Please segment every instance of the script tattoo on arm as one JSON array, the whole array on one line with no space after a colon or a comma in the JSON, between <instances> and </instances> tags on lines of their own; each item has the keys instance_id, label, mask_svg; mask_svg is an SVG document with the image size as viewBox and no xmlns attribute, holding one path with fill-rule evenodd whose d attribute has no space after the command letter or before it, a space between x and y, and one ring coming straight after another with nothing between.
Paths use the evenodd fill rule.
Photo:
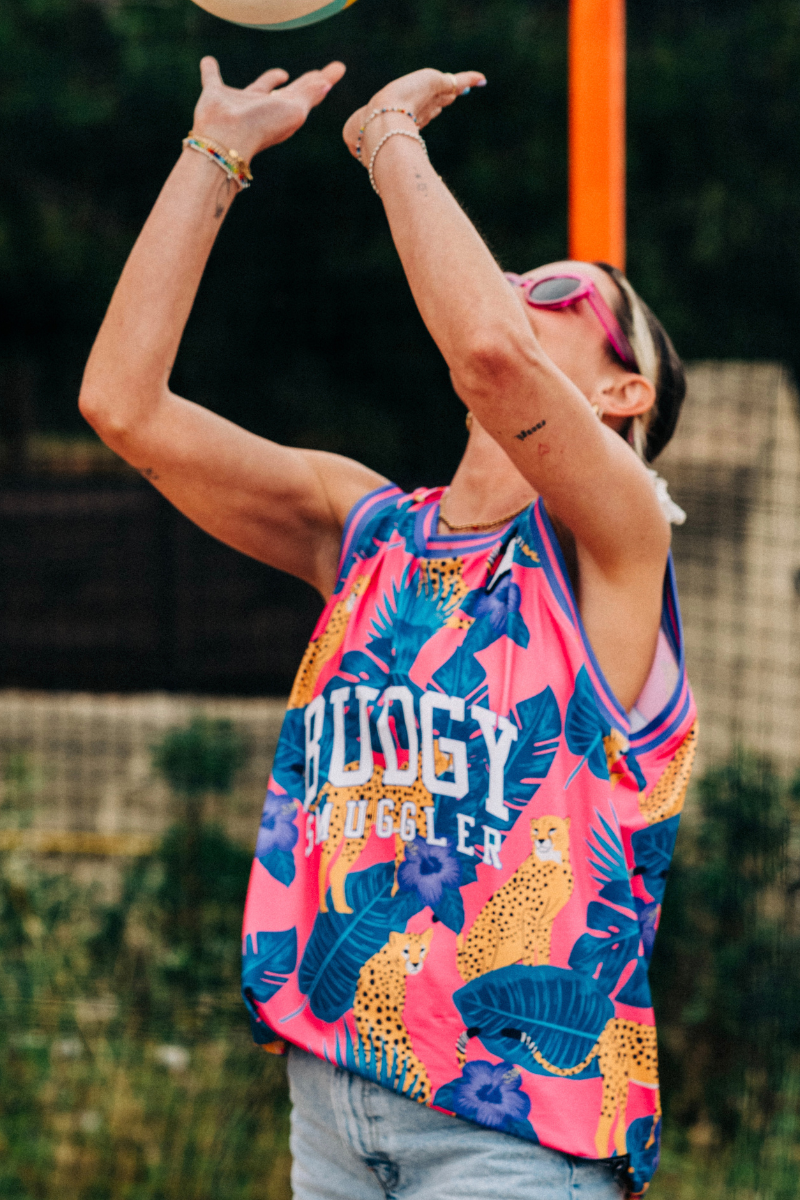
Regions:
<instances>
[{"instance_id":1,"label":"script tattoo on arm","mask_svg":"<svg viewBox=\"0 0 800 1200\"><path fill-rule=\"evenodd\" d=\"M416 185L417 190L422 193L427 193L428 190L426 182L422 178L422 177L419 173L415 172L415 178L419 181Z\"/></svg>"},{"instance_id":2,"label":"script tattoo on arm","mask_svg":"<svg viewBox=\"0 0 800 1200\"><path fill-rule=\"evenodd\" d=\"M546 425L546 421L544 419L528 429L524 429L514 435L515 439L524 442L524 440L542 428Z\"/></svg>"}]
</instances>

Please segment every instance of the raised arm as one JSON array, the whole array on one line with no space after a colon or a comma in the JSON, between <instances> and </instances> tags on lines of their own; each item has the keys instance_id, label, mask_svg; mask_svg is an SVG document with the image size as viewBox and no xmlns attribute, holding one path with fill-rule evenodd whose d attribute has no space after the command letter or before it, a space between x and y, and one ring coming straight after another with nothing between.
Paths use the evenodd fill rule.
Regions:
<instances>
[{"instance_id":1,"label":"raised arm","mask_svg":"<svg viewBox=\"0 0 800 1200\"><path fill-rule=\"evenodd\" d=\"M88 361L80 396L81 412L106 443L147 477L174 505L213 536L256 558L305 579L327 596L334 583L343 523L352 504L384 480L369 469L340 456L284 447L252 434L170 391L169 380L181 338L213 243L239 187L212 160L187 147L174 167L127 262ZM286 86L287 72L271 69L243 91L225 86L213 57L201 61L203 88L194 116L193 130L225 148L233 146L244 161L293 135L345 71L340 62L307 74Z\"/></svg>"},{"instance_id":2,"label":"raised arm","mask_svg":"<svg viewBox=\"0 0 800 1200\"><path fill-rule=\"evenodd\" d=\"M597 568L615 580L651 564L660 584L669 543L669 532L644 466L621 437L597 420L586 395L544 352L520 302L471 222L448 190L414 136L390 136L373 159L373 173L403 265L419 310L448 364L456 392L544 500L548 509L572 534ZM485 82L479 72L464 72L454 77L425 69L391 83L350 119L343 135L353 153L366 115L382 108L409 110L422 128L463 90ZM400 128L413 135L417 130L410 116L392 110L369 121L362 138L362 161L368 163L385 134ZM633 413L641 403L646 381L633 377L614 402Z\"/></svg>"}]
</instances>

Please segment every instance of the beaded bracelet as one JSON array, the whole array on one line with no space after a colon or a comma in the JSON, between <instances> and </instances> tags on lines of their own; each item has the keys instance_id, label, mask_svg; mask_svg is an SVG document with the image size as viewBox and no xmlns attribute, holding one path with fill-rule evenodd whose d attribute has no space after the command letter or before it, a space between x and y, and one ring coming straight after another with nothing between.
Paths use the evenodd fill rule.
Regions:
<instances>
[{"instance_id":1,"label":"beaded bracelet","mask_svg":"<svg viewBox=\"0 0 800 1200\"><path fill-rule=\"evenodd\" d=\"M375 160L380 150L391 137L396 136L404 136L418 141L422 146L428 158L428 153L426 143L420 134L404 129L393 129L385 134L377 144L372 153L368 168L368 174L372 187L376 194L380 197L380 193L375 183L373 171Z\"/></svg>"},{"instance_id":2,"label":"beaded bracelet","mask_svg":"<svg viewBox=\"0 0 800 1200\"><path fill-rule=\"evenodd\" d=\"M356 143L356 158L361 162L361 155L363 135L369 123L376 118L386 113L393 112L401 113L410 117L416 126L419 125L414 113L402 107L385 107L373 110L368 116L360 128L358 132Z\"/></svg>"},{"instance_id":3,"label":"beaded bracelet","mask_svg":"<svg viewBox=\"0 0 800 1200\"><path fill-rule=\"evenodd\" d=\"M191 130L188 136L182 140L183 147L193 149L204 155L217 164L226 174L228 178L236 182L240 191L248 187L253 178L248 164L234 149L225 149L209 139L196 134Z\"/></svg>"}]
</instances>

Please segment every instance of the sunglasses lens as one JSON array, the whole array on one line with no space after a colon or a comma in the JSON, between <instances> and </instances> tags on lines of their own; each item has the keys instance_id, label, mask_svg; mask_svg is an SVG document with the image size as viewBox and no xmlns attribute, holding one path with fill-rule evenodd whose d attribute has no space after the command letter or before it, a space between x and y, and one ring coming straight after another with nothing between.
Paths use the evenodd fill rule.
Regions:
<instances>
[{"instance_id":1,"label":"sunglasses lens","mask_svg":"<svg viewBox=\"0 0 800 1200\"><path fill-rule=\"evenodd\" d=\"M580 290L582 283L580 279L565 277L546 279L534 285L529 292L529 298L532 302L543 304L561 301Z\"/></svg>"}]
</instances>

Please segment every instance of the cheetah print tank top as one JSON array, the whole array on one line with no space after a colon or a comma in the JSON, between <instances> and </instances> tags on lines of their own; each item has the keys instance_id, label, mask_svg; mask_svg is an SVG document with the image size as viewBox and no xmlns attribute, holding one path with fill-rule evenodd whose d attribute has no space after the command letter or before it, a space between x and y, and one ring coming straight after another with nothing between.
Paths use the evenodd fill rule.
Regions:
<instances>
[{"instance_id":1,"label":"cheetah print tank top","mask_svg":"<svg viewBox=\"0 0 800 1200\"><path fill-rule=\"evenodd\" d=\"M498 532L438 536L439 489L405 492L388 484L363 498L347 517L336 588L315 629L290 696L258 833L243 927L243 993L256 1043L278 1053L288 1042L441 1111L580 1157L618 1160L632 1194L643 1194L657 1165L661 1122L655 1029L647 971L695 747L695 707L684 672L681 628L671 562L667 568L659 648L650 679L629 715L611 692L587 640L557 539L540 500Z\"/></svg>"}]
</instances>

